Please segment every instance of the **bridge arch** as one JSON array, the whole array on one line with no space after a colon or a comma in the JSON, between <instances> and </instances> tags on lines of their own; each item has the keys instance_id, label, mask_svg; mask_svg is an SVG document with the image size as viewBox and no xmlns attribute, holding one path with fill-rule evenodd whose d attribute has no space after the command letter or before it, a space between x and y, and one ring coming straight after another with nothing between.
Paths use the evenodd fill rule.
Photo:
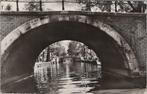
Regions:
<instances>
[{"instance_id":1,"label":"bridge arch","mask_svg":"<svg viewBox=\"0 0 147 94\"><path fill-rule=\"evenodd\" d=\"M111 68L115 67L120 64L120 68L122 64L122 62L117 64L120 60L110 60L111 57L115 56L117 57L113 59L120 58L121 58L121 60L125 60L123 66L124 64L124 69L128 69L131 73L138 72L139 72L139 70L138 63L132 50L130 46L129 45L117 31L110 26L98 20L94 20L92 19L94 18L81 15L52 15L50 16L45 16L40 18L36 18L25 23L20 26L7 35L2 41L1 43L2 63L2 75L5 75L2 80L8 78L12 76L20 75L21 73L21 72L17 74L18 69L20 69L23 71L22 73L30 72L34 71L31 69L32 67L35 62L30 64L31 63L22 62L21 59L24 60L30 58L28 59L33 59L31 62L36 59L36 58L40 52L42 50L48 45L54 42L61 40L67 39L72 40L76 40L84 43L90 47L99 55L100 59L102 58L102 66L106 67L105 69L110 66L111 66ZM25 55L32 54L33 54L34 56L33 51L37 51L34 57L26 56L25 58ZM11 63L17 64L11 68L11 64L9 63ZM22 48L24 48L28 49L26 53L24 49ZM109 63L108 65L109 60L115 63ZM21 57L22 54L25 54L24 57ZM35 50L29 49L31 48L35 48ZM33 35L34 34L34 38L31 38ZM45 37L44 39L42 35L46 36ZM20 43L22 43L22 46L20 46ZM13 55L16 55L14 59ZM116 66L113 66L113 64L116 64ZM71 30L73 32L68 32ZM103 65L103 62L107 62L105 63ZM21 63L25 63L26 64L21 64ZM14 72L12 73L13 68ZM103 55L107 55L106 57ZM120 57L118 56L116 55L120 55ZM101 49L104 48L104 50ZM58 30L63 30L61 31ZM61 32L64 31L63 33ZM103 44L101 43L104 42ZM107 49L108 46L108 51ZM18 51L21 50L20 52ZM27 69L25 68L28 67ZM8 74L9 76L6 75Z\"/></svg>"}]
</instances>

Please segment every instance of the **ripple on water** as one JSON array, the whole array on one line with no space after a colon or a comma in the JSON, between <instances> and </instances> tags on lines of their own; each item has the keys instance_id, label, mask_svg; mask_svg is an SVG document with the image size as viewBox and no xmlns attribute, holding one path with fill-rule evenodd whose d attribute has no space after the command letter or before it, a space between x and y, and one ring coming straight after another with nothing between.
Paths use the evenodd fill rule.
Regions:
<instances>
[{"instance_id":1,"label":"ripple on water","mask_svg":"<svg viewBox=\"0 0 147 94\"><path fill-rule=\"evenodd\" d=\"M74 67L71 63L69 64L65 63L57 64L50 64L50 66L48 67L43 68L39 68L38 71L34 72L35 78L38 84L38 88L40 92L40 93L57 94L93 94L92 91L96 89L96 88L100 86L98 81L99 77L96 75L100 74L100 69L96 68L98 66L96 65L89 64L83 63L85 64L79 62L78 63L74 63Z\"/></svg>"}]
</instances>

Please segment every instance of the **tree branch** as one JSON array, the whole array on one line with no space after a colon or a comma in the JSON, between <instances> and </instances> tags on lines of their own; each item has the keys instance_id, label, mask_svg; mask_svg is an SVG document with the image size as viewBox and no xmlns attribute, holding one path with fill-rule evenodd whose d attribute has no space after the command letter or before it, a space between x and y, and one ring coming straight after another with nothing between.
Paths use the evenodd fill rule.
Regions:
<instances>
[{"instance_id":1,"label":"tree branch","mask_svg":"<svg viewBox=\"0 0 147 94\"><path fill-rule=\"evenodd\" d=\"M136 12L136 9L131 2L132 1L127 1L129 5L130 5L134 12L135 10Z\"/></svg>"}]
</instances>

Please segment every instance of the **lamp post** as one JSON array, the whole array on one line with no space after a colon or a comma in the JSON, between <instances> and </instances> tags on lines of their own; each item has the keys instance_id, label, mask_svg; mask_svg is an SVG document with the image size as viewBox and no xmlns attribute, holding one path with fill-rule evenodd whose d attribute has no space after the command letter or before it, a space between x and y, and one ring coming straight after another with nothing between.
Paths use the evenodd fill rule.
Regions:
<instances>
[{"instance_id":1,"label":"lamp post","mask_svg":"<svg viewBox=\"0 0 147 94\"><path fill-rule=\"evenodd\" d=\"M115 12L117 12L117 7L118 3L119 2L115 1Z\"/></svg>"},{"instance_id":2,"label":"lamp post","mask_svg":"<svg viewBox=\"0 0 147 94\"><path fill-rule=\"evenodd\" d=\"M40 5L40 11L42 11L42 1L41 0L39 1Z\"/></svg>"},{"instance_id":3,"label":"lamp post","mask_svg":"<svg viewBox=\"0 0 147 94\"><path fill-rule=\"evenodd\" d=\"M18 0L16 0L16 9L17 7L16 11L20 11L19 10Z\"/></svg>"},{"instance_id":4,"label":"lamp post","mask_svg":"<svg viewBox=\"0 0 147 94\"><path fill-rule=\"evenodd\" d=\"M62 0L62 10L65 10L64 6L64 2L66 1Z\"/></svg>"}]
</instances>

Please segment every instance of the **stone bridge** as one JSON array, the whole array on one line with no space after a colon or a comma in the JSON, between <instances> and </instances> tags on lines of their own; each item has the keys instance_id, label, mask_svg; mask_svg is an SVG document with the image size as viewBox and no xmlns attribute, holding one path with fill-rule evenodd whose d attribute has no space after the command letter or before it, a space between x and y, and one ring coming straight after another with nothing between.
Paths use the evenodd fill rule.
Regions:
<instances>
[{"instance_id":1,"label":"stone bridge","mask_svg":"<svg viewBox=\"0 0 147 94\"><path fill-rule=\"evenodd\" d=\"M20 76L25 74L29 74L33 73L33 69L35 61L41 51L47 46L55 42L63 40L73 40L81 42L85 44L90 48L94 50L97 55L102 63L102 73L106 71L111 72L109 73L115 74L115 73L128 78L135 79L145 78L146 67L147 59L147 34L146 29L147 16L144 14L131 14L109 13L85 12L59 11L54 12L0 12L0 29L1 51L1 84L3 92L10 92L10 90L6 90L6 86L8 88L9 83L17 81ZM139 86L145 87L145 80L139 80ZM106 79L107 76L103 75L102 79Z\"/></svg>"}]
</instances>

